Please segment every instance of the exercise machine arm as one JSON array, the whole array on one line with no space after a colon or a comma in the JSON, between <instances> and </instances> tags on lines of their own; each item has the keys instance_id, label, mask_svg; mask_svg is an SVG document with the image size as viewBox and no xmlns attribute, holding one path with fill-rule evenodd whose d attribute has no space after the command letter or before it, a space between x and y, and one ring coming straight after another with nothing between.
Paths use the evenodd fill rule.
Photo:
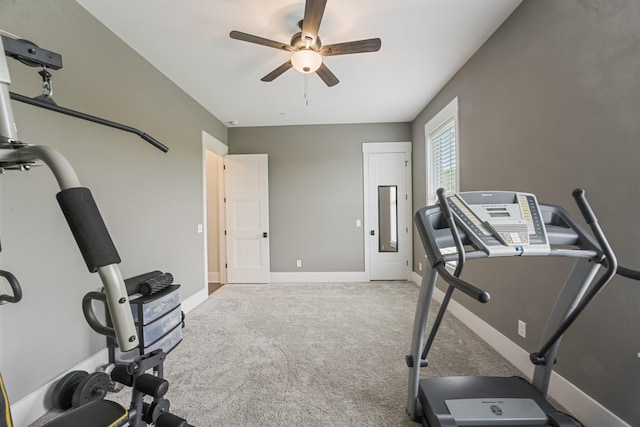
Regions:
<instances>
[{"instance_id":1,"label":"exercise machine arm","mask_svg":"<svg viewBox=\"0 0 640 427\"><path fill-rule=\"evenodd\" d=\"M54 175L62 191L57 196L61 207L87 265L89 271L98 273L104 285L107 303L119 344L124 352L138 347L138 339L123 278L117 265L120 259L89 190L81 186L76 173L66 158L51 147L22 145L18 148L0 150L0 164L26 164L40 160L48 166Z\"/></svg>"},{"instance_id":2,"label":"exercise machine arm","mask_svg":"<svg viewBox=\"0 0 640 427\"><path fill-rule=\"evenodd\" d=\"M490 299L490 295L489 293L478 288L470 283L452 275L448 270L444 264L439 264L434 267L445 282L455 288L461 291L472 298L482 303L487 303Z\"/></svg>"},{"instance_id":3,"label":"exercise machine arm","mask_svg":"<svg viewBox=\"0 0 640 427\"><path fill-rule=\"evenodd\" d=\"M132 127L74 110L62 107L50 102L47 102L37 98L32 98L11 92L9 92L11 99L17 101L53 111L92 122L138 135L144 140L165 153L170 149L154 138L142 131Z\"/></svg>"},{"instance_id":4,"label":"exercise machine arm","mask_svg":"<svg viewBox=\"0 0 640 427\"><path fill-rule=\"evenodd\" d=\"M62 59L60 55L56 53L39 47L33 43L26 40L17 40L4 36L0 36L2 45L5 55L13 58L28 66L35 67L44 67L56 70L62 68ZM8 92L10 99L78 118L107 126L138 135L144 140L162 151L166 153L169 149L163 144L144 132L132 127L74 110L58 106L52 99L31 98L18 94L12 92ZM7 73L7 84L8 82L8 71Z\"/></svg>"},{"instance_id":5,"label":"exercise machine arm","mask_svg":"<svg viewBox=\"0 0 640 427\"><path fill-rule=\"evenodd\" d=\"M19 283L16 277L11 273L7 271L0 270L0 277L4 277L7 281L12 291L12 295L4 294L0 294L0 305L7 303L16 303L20 301L22 297L22 291Z\"/></svg>"}]
</instances>

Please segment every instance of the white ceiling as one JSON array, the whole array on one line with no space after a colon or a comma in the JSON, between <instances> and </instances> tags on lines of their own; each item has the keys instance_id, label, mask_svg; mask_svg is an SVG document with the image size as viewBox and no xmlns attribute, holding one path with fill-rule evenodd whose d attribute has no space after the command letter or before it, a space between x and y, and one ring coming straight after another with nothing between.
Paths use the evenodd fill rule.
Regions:
<instances>
[{"instance_id":1,"label":"white ceiling","mask_svg":"<svg viewBox=\"0 0 640 427\"><path fill-rule=\"evenodd\" d=\"M522 0L328 0L319 33L324 45L377 37L382 38L382 46L379 52L326 57L324 62L340 81L335 87L327 87L315 73L305 76L292 68L270 83L260 82L262 77L289 59L289 52L231 39L228 32L236 30L288 44L304 14L304 0L76 0L87 10L188 94L227 126L258 126L312 124L411 122L445 84L519 5ZM309 103L305 99L305 85Z\"/></svg>"}]
</instances>

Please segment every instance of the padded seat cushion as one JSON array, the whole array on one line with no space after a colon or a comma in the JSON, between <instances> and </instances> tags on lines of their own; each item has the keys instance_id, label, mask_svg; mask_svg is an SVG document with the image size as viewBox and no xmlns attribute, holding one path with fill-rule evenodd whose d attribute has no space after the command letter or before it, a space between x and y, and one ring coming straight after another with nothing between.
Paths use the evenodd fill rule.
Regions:
<instances>
[{"instance_id":1,"label":"padded seat cushion","mask_svg":"<svg viewBox=\"0 0 640 427\"><path fill-rule=\"evenodd\" d=\"M46 424L46 427L115 427L125 425L128 419L128 411L124 409L121 405L112 401L104 400L94 400L80 407L65 413L51 422Z\"/></svg>"}]
</instances>

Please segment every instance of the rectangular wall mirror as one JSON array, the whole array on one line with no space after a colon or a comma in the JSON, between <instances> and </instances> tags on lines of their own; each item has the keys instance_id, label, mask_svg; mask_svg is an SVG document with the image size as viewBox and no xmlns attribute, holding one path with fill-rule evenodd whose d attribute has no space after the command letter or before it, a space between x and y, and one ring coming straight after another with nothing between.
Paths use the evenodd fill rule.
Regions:
<instances>
[{"instance_id":1,"label":"rectangular wall mirror","mask_svg":"<svg viewBox=\"0 0 640 427\"><path fill-rule=\"evenodd\" d=\"M378 186L378 222L379 252L398 252L398 242L397 199L397 186Z\"/></svg>"}]
</instances>

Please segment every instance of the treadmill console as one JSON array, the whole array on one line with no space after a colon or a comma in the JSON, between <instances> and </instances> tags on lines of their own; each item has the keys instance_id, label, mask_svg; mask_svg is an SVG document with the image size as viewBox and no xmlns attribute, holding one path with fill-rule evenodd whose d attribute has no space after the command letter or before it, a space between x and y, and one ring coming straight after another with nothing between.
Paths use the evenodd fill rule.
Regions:
<instances>
[{"instance_id":1,"label":"treadmill console","mask_svg":"<svg viewBox=\"0 0 640 427\"><path fill-rule=\"evenodd\" d=\"M502 191L461 192L445 198L457 222L466 232L471 240L490 257L501 256L545 255L551 252L545 228L535 194L527 193Z\"/></svg>"}]
</instances>

